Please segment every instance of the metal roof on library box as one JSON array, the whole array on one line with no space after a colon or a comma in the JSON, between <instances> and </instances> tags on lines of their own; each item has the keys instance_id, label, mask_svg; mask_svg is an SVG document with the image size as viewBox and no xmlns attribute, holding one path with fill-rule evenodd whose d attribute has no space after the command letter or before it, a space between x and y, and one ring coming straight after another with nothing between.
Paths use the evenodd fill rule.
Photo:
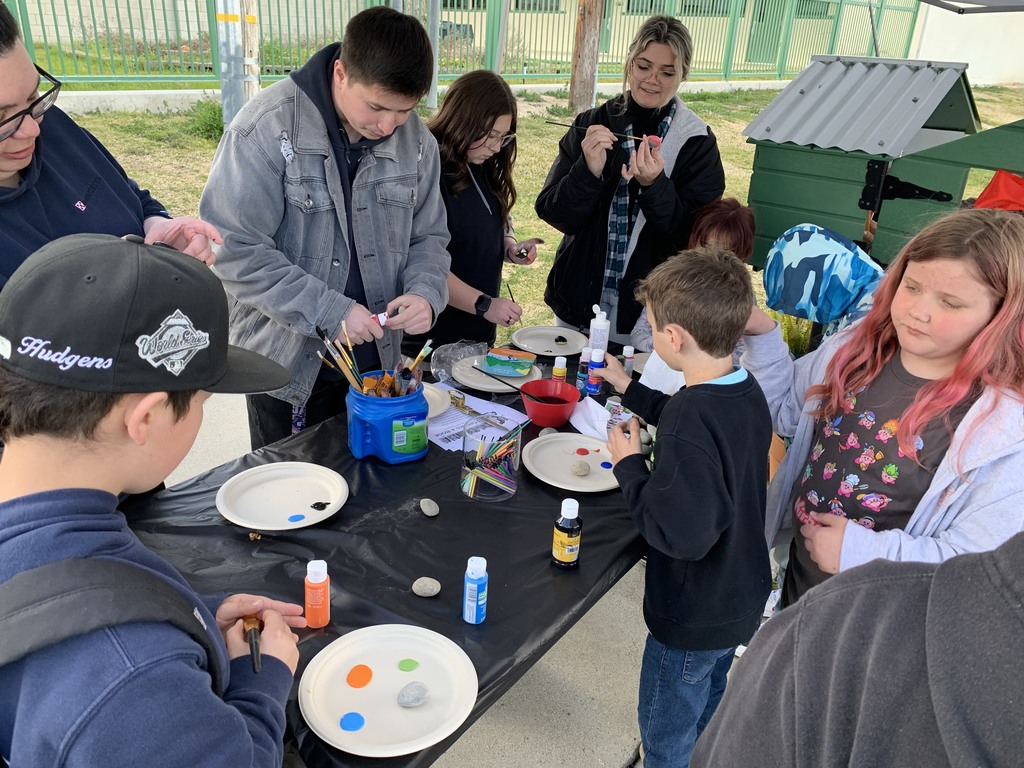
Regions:
<instances>
[{"instance_id":1,"label":"metal roof on library box","mask_svg":"<svg viewBox=\"0 0 1024 768\"><path fill-rule=\"evenodd\" d=\"M895 158L901 156L923 127L972 133L980 131L980 120L966 77L967 64L877 58L814 56L809 64L742 132L754 142L766 141L864 152L871 155Z\"/></svg>"}]
</instances>

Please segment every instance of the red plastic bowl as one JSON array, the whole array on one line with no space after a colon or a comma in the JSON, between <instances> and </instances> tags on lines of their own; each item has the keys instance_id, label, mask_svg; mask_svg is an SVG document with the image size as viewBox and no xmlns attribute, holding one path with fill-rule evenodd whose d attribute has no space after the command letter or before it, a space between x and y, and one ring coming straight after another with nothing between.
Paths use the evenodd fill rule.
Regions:
<instances>
[{"instance_id":1,"label":"red plastic bowl","mask_svg":"<svg viewBox=\"0 0 1024 768\"><path fill-rule=\"evenodd\" d=\"M555 404L540 403L521 395L526 414L530 417L533 423L541 427L560 427L568 421L580 397L580 393L574 384L546 379L539 379L522 384L520 388L525 393L543 398L547 397L558 398L564 402Z\"/></svg>"}]
</instances>

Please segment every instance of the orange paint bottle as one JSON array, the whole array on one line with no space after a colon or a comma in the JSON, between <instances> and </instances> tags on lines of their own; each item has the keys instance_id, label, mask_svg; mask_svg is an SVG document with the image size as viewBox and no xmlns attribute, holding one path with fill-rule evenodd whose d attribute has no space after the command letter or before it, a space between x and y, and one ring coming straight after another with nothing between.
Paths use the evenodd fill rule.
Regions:
<instances>
[{"instance_id":1,"label":"orange paint bottle","mask_svg":"<svg viewBox=\"0 0 1024 768\"><path fill-rule=\"evenodd\" d=\"M304 609L308 628L323 628L330 622L330 584L325 560L313 560L308 563L305 584L305 602Z\"/></svg>"}]
</instances>

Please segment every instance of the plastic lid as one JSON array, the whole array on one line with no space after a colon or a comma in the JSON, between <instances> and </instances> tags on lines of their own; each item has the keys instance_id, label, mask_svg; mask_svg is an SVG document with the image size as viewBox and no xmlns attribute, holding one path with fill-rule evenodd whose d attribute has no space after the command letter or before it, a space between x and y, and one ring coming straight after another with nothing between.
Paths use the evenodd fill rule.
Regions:
<instances>
[{"instance_id":1,"label":"plastic lid","mask_svg":"<svg viewBox=\"0 0 1024 768\"><path fill-rule=\"evenodd\" d=\"M595 314L596 320L602 321L606 319L606 312L603 311L598 304L594 304L592 308Z\"/></svg>"},{"instance_id":2,"label":"plastic lid","mask_svg":"<svg viewBox=\"0 0 1024 768\"><path fill-rule=\"evenodd\" d=\"M567 364L567 359L563 356L556 356L554 363L554 368L565 368Z\"/></svg>"},{"instance_id":3,"label":"plastic lid","mask_svg":"<svg viewBox=\"0 0 1024 768\"><path fill-rule=\"evenodd\" d=\"M629 357L633 357L635 353L635 350L633 346L627 345L623 347L623 356L627 358Z\"/></svg>"},{"instance_id":4,"label":"plastic lid","mask_svg":"<svg viewBox=\"0 0 1024 768\"><path fill-rule=\"evenodd\" d=\"M603 363L605 359L605 354L603 350L599 349L592 349L590 358L591 362Z\"/></svg>"},{"instance_id":5,"label":"plastic lid","mask_svg":"<svg viewBox=\"0 0 1024 768\"><path fill-rule=\"evenodd\" d=\"M327 580L327 563L323 560L313 560L308 562L307 567L307 579L313 583L319 583Z\"/></svg>"},{"instance_id":6,"label":"plastic lid","mask_svg":"<svg viewBox=\"0 0 1024 768\"><path fill-rule=\"evenodd\" d=\"M562 499L561 506L561 517L568 519L575 519L578 517L579 503L576 499L570 498Z\"/></svg>"},{"instance_id":7,"label":"plastic lid","mask_svg":"<svg viewBox=\"0 0 1024 768\"><path fill-rule=\"evenodd\" d=\"M584 359L589 360L592 348L588 346L582 347L581 356Z\"/></svg>"},{"instance_id":8,"label":"plastic lid","mask_svg":"<svg viewBox=\"0 0 1024 768\"><path fill-rule=\"evenodd\" d=\"M468 559L467 568L467 576L474 578L478 578L486 574L486 568L487 562L485 558L473 556Z\"/></svg>"}]
</instances>

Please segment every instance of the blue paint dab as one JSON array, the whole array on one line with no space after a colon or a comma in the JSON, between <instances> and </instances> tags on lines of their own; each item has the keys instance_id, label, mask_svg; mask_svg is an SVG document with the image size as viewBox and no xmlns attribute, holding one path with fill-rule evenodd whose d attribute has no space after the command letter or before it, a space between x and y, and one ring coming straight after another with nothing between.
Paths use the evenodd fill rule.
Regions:
<instances>
[{"instance_id":1,"label":"blue paint dab","mask_svg":"<svg viewBox=\"0 0 1024 768\"><path fill-rule=\"evenodd\" d=\"M352 732L362 729L365 724L365 718L357 712L350 712L341 717L340 726L343 731Z\"/></svg>"},{"instance_id":2,"label":"blue paint dab","mask_svg":"<svg viewBox=\"0 0 1024 768\"><path fill-rule=\"evenodd\" d=\"M611 469L613 465L610 461L604 461L599 465L603 468L607 469Z\"/></svg>"},{"instance_id":3,"label":"blue paint dab","mask_svg":"<svg viewBox=\"0 0 1024 768\"><path fill-rule=\"evenodd\" d=\"M294 514L288 517L288 522L299 522L305 518L305 514Z\"/></svg>"}]
</instances>

